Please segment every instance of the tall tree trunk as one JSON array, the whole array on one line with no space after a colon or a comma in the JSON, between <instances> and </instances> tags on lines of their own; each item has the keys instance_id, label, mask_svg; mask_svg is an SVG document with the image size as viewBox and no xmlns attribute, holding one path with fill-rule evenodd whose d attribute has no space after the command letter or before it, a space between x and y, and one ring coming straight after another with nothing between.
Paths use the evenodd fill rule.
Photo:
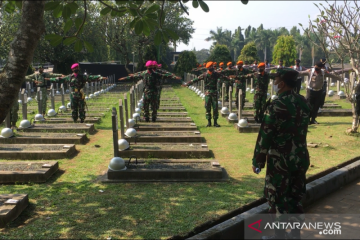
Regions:
<instances>
[{"instance_id":1,"label":"tall tree trunk","mask_svg":"<svg viewBox=\"0 0 360 240\"><path fill-rule=\"evenodd\" d=\"M267 49L265 45L264 56L264 63L266 61L267 57Z\"/></svg>"},{"instance_id":2,"label":"tall tree trunk","mask_svg":"<svg viewBox=\"0 0 360 240\"><path fill-rule=\"evenodd\" d=\"M10 46L10 52L8 58L7 64L4 68L4 72L0 76L0 123L3 122L11 107L13 102L17 100L19 90L23 81L29 66L33 58L34 52L37 46L41 36L45 30L44 19L43 21L45 1L36 1L32 0L30 1L23 1L22 8L22 13L20 25Z\"/></svg>"}]
</instances>

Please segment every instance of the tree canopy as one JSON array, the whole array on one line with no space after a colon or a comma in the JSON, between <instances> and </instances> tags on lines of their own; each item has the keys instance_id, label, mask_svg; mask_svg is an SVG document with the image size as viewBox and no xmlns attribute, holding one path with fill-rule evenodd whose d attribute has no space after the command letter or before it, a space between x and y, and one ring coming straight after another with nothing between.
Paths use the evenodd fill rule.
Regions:
<instances>
[{"instance_id":1,"label":"tree canopy","mask_svg":"<svg viewBox=\"0 0 360 240\"><path fill-rule=\"evenodd\" d=\"M249 42L251 43L246 44L242 50L241 49L241 54L238 58L238 60L247 61L249 61L251 63L255 61L255 60L259 61L259 56L258 58L257 51L258 53L256 46L254 42Z\"/></svg>"},{"instance_id":2,"label":"tree canopy","mask_svg":"<svg viewBox=\"0 0 360 240\"><path fill-rule=\"evenodd\" d=\"M232 60L229 49L228 48L226 45L223 45L217 44L211 52L209 57L207 61L211 61L219 63L222 62L226 63L231 61L232 63Z\"/></svg>"},{"instance_id":3,"label":"tree canopy","mask_svg":"<svg viewBox=\"0 0 360 240\"><path fill-rule=\"evenodd\" d=\"M195 66L196 68L197 60L195 54L191 51L183 51L179 56L179 57L175 65L174 70L175 73L180 76L183 76L184 72L190 72Z\"/></svg>"},{"instance_id":4,"label":"tree canopy","mask_svg":"<svg viewBox=\"0 0 360 240\"><path fill-rule=\"evenodd\" d=\"M273 59L272 64L276 64L280 61L278 60L283 60L284 62L284 66L288 67L294 65L294 63L297 57L296 48L295 42L293 36L281 36L279 37L278 37L276 45L274 46Z\"/></svg>"}]
</instances>

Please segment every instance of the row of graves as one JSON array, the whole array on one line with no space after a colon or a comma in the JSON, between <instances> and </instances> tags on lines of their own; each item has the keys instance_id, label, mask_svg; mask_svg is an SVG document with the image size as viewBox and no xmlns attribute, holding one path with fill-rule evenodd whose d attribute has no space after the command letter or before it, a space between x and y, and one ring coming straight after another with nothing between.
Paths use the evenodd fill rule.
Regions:
<instances>
[{"instance_id":1,"label":"row of graves","mask_svg":"<svg viewBox=\"0 0 360 240\"><path fill-rule=\"evenodd\" d=\"M222 94L219 98L218 105L221 116L227 119L228 123L234 124L235 129L240 133L245 133L258 132L260 128L260 124L255 122L254 117L254 104L249 102L248 98L253 98L255 92L254 87L254 81L252 78L246 82L246 97L244 106L244 110L240 108L238 110L235 103L233 100L233 91L235 91L235 85L229 87L229 101L225 102L225 91L226 93L225 83L223 83L222 90ZM350 81L346 83L342 83L339 81L334 82L331 78L327 78L328 85L327 86L327 97L326 101L331 102L334 100L342 99L346 98L344 91L340 88L347 88L354 89L357 83L356 80L355 73L349 73ZM318 115L319 117L324 116L352 116L352 109L342 109L341 106L335 103L325 103ZM203 99L205 98L204 81L200 81L187 88L194 92ZM274 92L273 85L274 80L270 80L269 87L269 91L267 94L267 98L273 100L277 98ZM193 74L185 73L184 75L185 83L197 77ZM238 97L239 101L238 106L242 106L242 96L244 94L240 88ZM300 90L306 90L308 81L308 77L306 76ZM336 87L336 90L332 90L333 87Z\"/></svg>"},{"instance_id":2,"label":"row of graves","mask_svg":"<svg viewBox=\"0 0 360 240\"><path fill-rule=\"evenodd\" d=\"M50 105L45 118L42 114L42 103L43 97L40 89L32 89L29 84L26 89L21 89L19 95L19 114L22 118L20 125L16 130L10 129L10 116L8 115L5 122L5 127L2 129L0 139L0 160L8 160L6 161L0 161L0 184L27 183L45 183L59 168L59 163L55 159L68 159L72 157L77 153L76 144L86 144L89 140L90 135L96 134L95 123L101 123L101 119L110 113L111 106L115 106L120 92L124 93L130 89L131 84L116 86L115 81L115 76L110 76L105 81L97 82L87 83L85 89L87 106L85 123L73 123L71 116L71 108L70 103L65 104L65 99L70 99L68 86L54 84L50 86L49 93ZM29 202L28 194L0 194L0 227L3 227L18 216L27 206ZM35 116L30 118L27 116Z\"/></svg>"},{"instance_id":3,"label":"row of graves","mask_svg":"<svg viewBox=\"0 0 360 240\"><path fill-rule=\"evenodd\" d=\"M221 181L227 181L228 177L226 171L220 166L219 162L213 159L213 155L202 136L197 127L176 95L171 85L164 85L161 94L160 104L157 116L156 122L144 122L142 115L142 109L144 104L143 87L143 83L140 79L119 101L119 109L112 108L113 144L114 156L110 161L106 174L102 178L102 182L107 183L134 182L191 182L204 181L208 182Z\"/></svg>"}]
</instances>

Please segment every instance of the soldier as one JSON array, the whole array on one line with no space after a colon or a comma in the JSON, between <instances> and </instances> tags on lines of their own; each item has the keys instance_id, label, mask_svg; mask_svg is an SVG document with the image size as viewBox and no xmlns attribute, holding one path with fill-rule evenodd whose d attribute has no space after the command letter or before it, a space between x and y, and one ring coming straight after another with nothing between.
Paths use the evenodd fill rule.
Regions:
<instances>
[{"instance_id":1,"label":"soldier","mask_svg":"<svg viewBox=\"0 0 360 240\"><path fill-rule=\"evenodd\" d=\"M16 126L17 120L18 122L18 118L19 104L17 100L16 100L11 107L10 112L10 117L11 129L15 129L17 128Z\"/></svg>"},{"instance_id":2,"label":"soldier","mask_svg":"<svg viewBox=\"0 0 360 240\"><path fill-rule=\"evenodd\" d=\"M230 75L234 75L236 73L236 69L233 69L232 66L232 62L228 62L227 64L227 68L220 72L222 76L221 79L221 87L223 82L224 84L225 82L225 99L223 99L227 102L229 99L229 88L231 84L231 82L230 78L224 78L223 76L229 77Z\"/></svg>"},{"instance_id":3,"label":"soldier","mask_svg":"<svg viewBox=\"0 0 360 240\"><path fill-rule=\"evenodd\" d=\"M151 104L152 112L152 122L156 122L158 106L158 99L159 83L163 77L167 77L167 76L156 71L157 65L155 61L150 60L146 62L146 66L147 70L136 74L132 74L127 77L119 78L120 81L129 79L133 79L138 80L143 79L144 83L144 107L143 105L144 113L144 117L146 122L150 121L149 107ZM176 77L172 78L179 80L182 78Z\"/></svg>"},{"instance_id":4,"label":"soldier","mask_svg":"<svg viewBox=\"0 0 360 240\"><path fill-rule=\"evenodd\" d=\"M75 124L78 118L80 118L81 123L84 123L85 117L86 119L85 112L85 95L83 91L83 87L84 87L86 82L90 80L91 81L99 81L107 78L99 75L87 75L81 74L79 68L79 64L75 62L71 67L73 74L60 78L51 78L45 80L55 81L61 83L69 82L70 88L71 89L70 96L70 100L72 112L72 117Z\"/></svg>"},{"instance_id":5,"label":"soldier","mask_svg":"<svg viewBox=\"0 0 360 240\"><path fill-rule=\"evenodd\" d=\"M302 76L309 76L309 80L307 86L307 91L306 98L310 104L312 108L311 115L310 124L319 124L316 120L317 114L322 101L323 93L323 89L324 81L326 77L330 77L336 80L340 80L342 79L338 76L327 72L323 69L324 65L320 62L316 63L314 68L306 70L307 71L299 71L299 75Z\"/></svg>"},{"instance_id":6,"label":"soldier","mask_svg":"<svg viewBox=\"0 0 360 240\"><path fill-rule=\"evenodd\" d=\"M244 69L243 66L243 61L238 61L237 63L237 67L236 74L234 80L234 81L236 85L236 107L239 108L238 104L239 102L238 96L239 94L240 89L242 89L242 109L244 109L246 94L246 79L249 79L253 71L249 69Z\"/></svg>"},{"instance_id":7,"label":"soldier","mask_svg":"<svg viewBox=\"0 0 360 240\"><path fill-rule=\"evenodd\" d=\"M300 61L300 59L296 59L295 62L295 66L291 67L295 70L298 71L303 71L308 70L304 67L300 66L301 59ZM294 89L298 95L300 93L302 81L302 77L300 76L298 76L297 83L295 89Z\"/></svg>"},{"instance_id":8,"label":"soldier","mask_svg":"<svg viewBox=\"0 0 360 240\"><path fill-rule=\"evenodd\" d=\"M269 212L272 216L274 221L286 222L289 221L304 222L304 211L301 201L306 191L306 172L310 163L306 140L310 113L310 107L304 97L294 92L293 90L296 84L298 72L290 68L277 69L277 72L274 84L278 94L278 99L274 100L269 104L260 128L256 144L252 161L252 170L256 174L256 167L260 169L264 167L266 162L266 172L264 193L269 205ZM265 236L261 239L296 239L300 239L300 229L293 229L290 233L286 233L285 229L275 229L275 236ZM295 219L288 219L288 214L294 214Z\"/></svg>"},{"instance_id":9,"label":"soldier","mask_svg":"<svg viewBox=\"0 0 360 240\"><path fill-rule=\"evenodd\" d=\"M221 96L222 92L222 80L219 78L217 83L218 95L219 96ZM221 72L224 70L224 64L222 61L219 65L219 69L218 69L214 71Z\"/></svg>"},{"instance_id":10,"label":"soldier","mask_svg":"<svg viewBox=\"0 0 360 240\"><path fill-rule=\"evenodd\" d=\"M273 78L272 74L266 73L265 70L265 63L261 62L258 66L258 71L260 72L253 74L253 75L255 79L255 86L254 105L255 109L254 114L254 118L257 123L261 122L264 116L265 107L267 96L269 82L270 78Z\"/></svg>"},{"instance_id":11,"label":"soldier","mask_svg":"<svg viewBox=\"0 0 360 240\"><path fill-rule=\"evenodd\" d=\"M160 81L158 81L158 102L157 109L159 109L160 105L160 101L162 88L165 79L170 79L168 78L176 79L180 79L177 76L163 69L162 68L162 64L157 64L156 60L155 62L154 60L153 64L158 67L157 68L156 71L162 74L163 74L163 78L160 79Z\"/></svg>"},{"instance_id":12,"label":"soldier","mask_svg":"<svg viewBox=\"0 0 360 240\"><path fill-rule=\"evenodd\" d=\"M205 102L206 114L206 118L208 121L207 127L211 127L211 108L213 108L214 127L220 127L220 126L217 122L218 117L217 84L217 80L224 77L222 74L223 73L215 72L213 66L213 62L208 62L206 66L208 70L208 72L201 75L199 77L194 79L183 85L181 86L188 86L201 80L204 80L205 88Z\"/></svg>"},{"instance_id":13,"label":"soldier","mask_svg":"<svg viewBox=\"0 0 360 240\"><path fill-rule=\"evenodd\" d=\"M40 87L40 91L42 92L42 112L43 116L45 115L47 107L47 86L45 78L63 77L65 76L61 74L45 73L44 74L44 69L42 65L40 65L38 69L39 71L39 73L35 73L27 76L25 77L25 81L34 81L34 82L36 85L36 87Z\"/></svg>"}]
</instances>

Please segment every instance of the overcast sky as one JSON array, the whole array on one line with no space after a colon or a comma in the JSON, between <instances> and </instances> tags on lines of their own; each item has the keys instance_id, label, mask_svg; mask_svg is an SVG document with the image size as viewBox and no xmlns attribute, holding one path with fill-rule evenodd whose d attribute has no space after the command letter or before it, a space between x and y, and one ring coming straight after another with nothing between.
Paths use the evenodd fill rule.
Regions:
<instances>
[{"instance_id":1,"label":"overcast sky","mask_svg":"<svg viewBox=\"0 0 360 240\"><path fill-rule=\"evenodd\" d=\"M204 39L210 36L209 33L210 29L216 31L216 27L222 27L233 32L239 26L245 28L250 25L256 28L262 23L265 29L275 29L281 27L285 27L290 30L294 25L299 27L298 23L302 23L304 26L308 25L308 14L313 21L320 11L312 4L322 2L325 6L327 2L321 1L254 1L250 0L248 4L244 5L238 0L234 0L232 1L206 1L210 9L209 13L205 13L199 6L197 9L192 8L191 1L186 4L190 7L189 14L189 18L194 21L193 27L196 29L190 42L189 45L181 44L177 47L177 51L191 50L195 47L197 51L205 48L209 49L212 43L212 42L206 42Z\"/></svg>"}]
</instances>

